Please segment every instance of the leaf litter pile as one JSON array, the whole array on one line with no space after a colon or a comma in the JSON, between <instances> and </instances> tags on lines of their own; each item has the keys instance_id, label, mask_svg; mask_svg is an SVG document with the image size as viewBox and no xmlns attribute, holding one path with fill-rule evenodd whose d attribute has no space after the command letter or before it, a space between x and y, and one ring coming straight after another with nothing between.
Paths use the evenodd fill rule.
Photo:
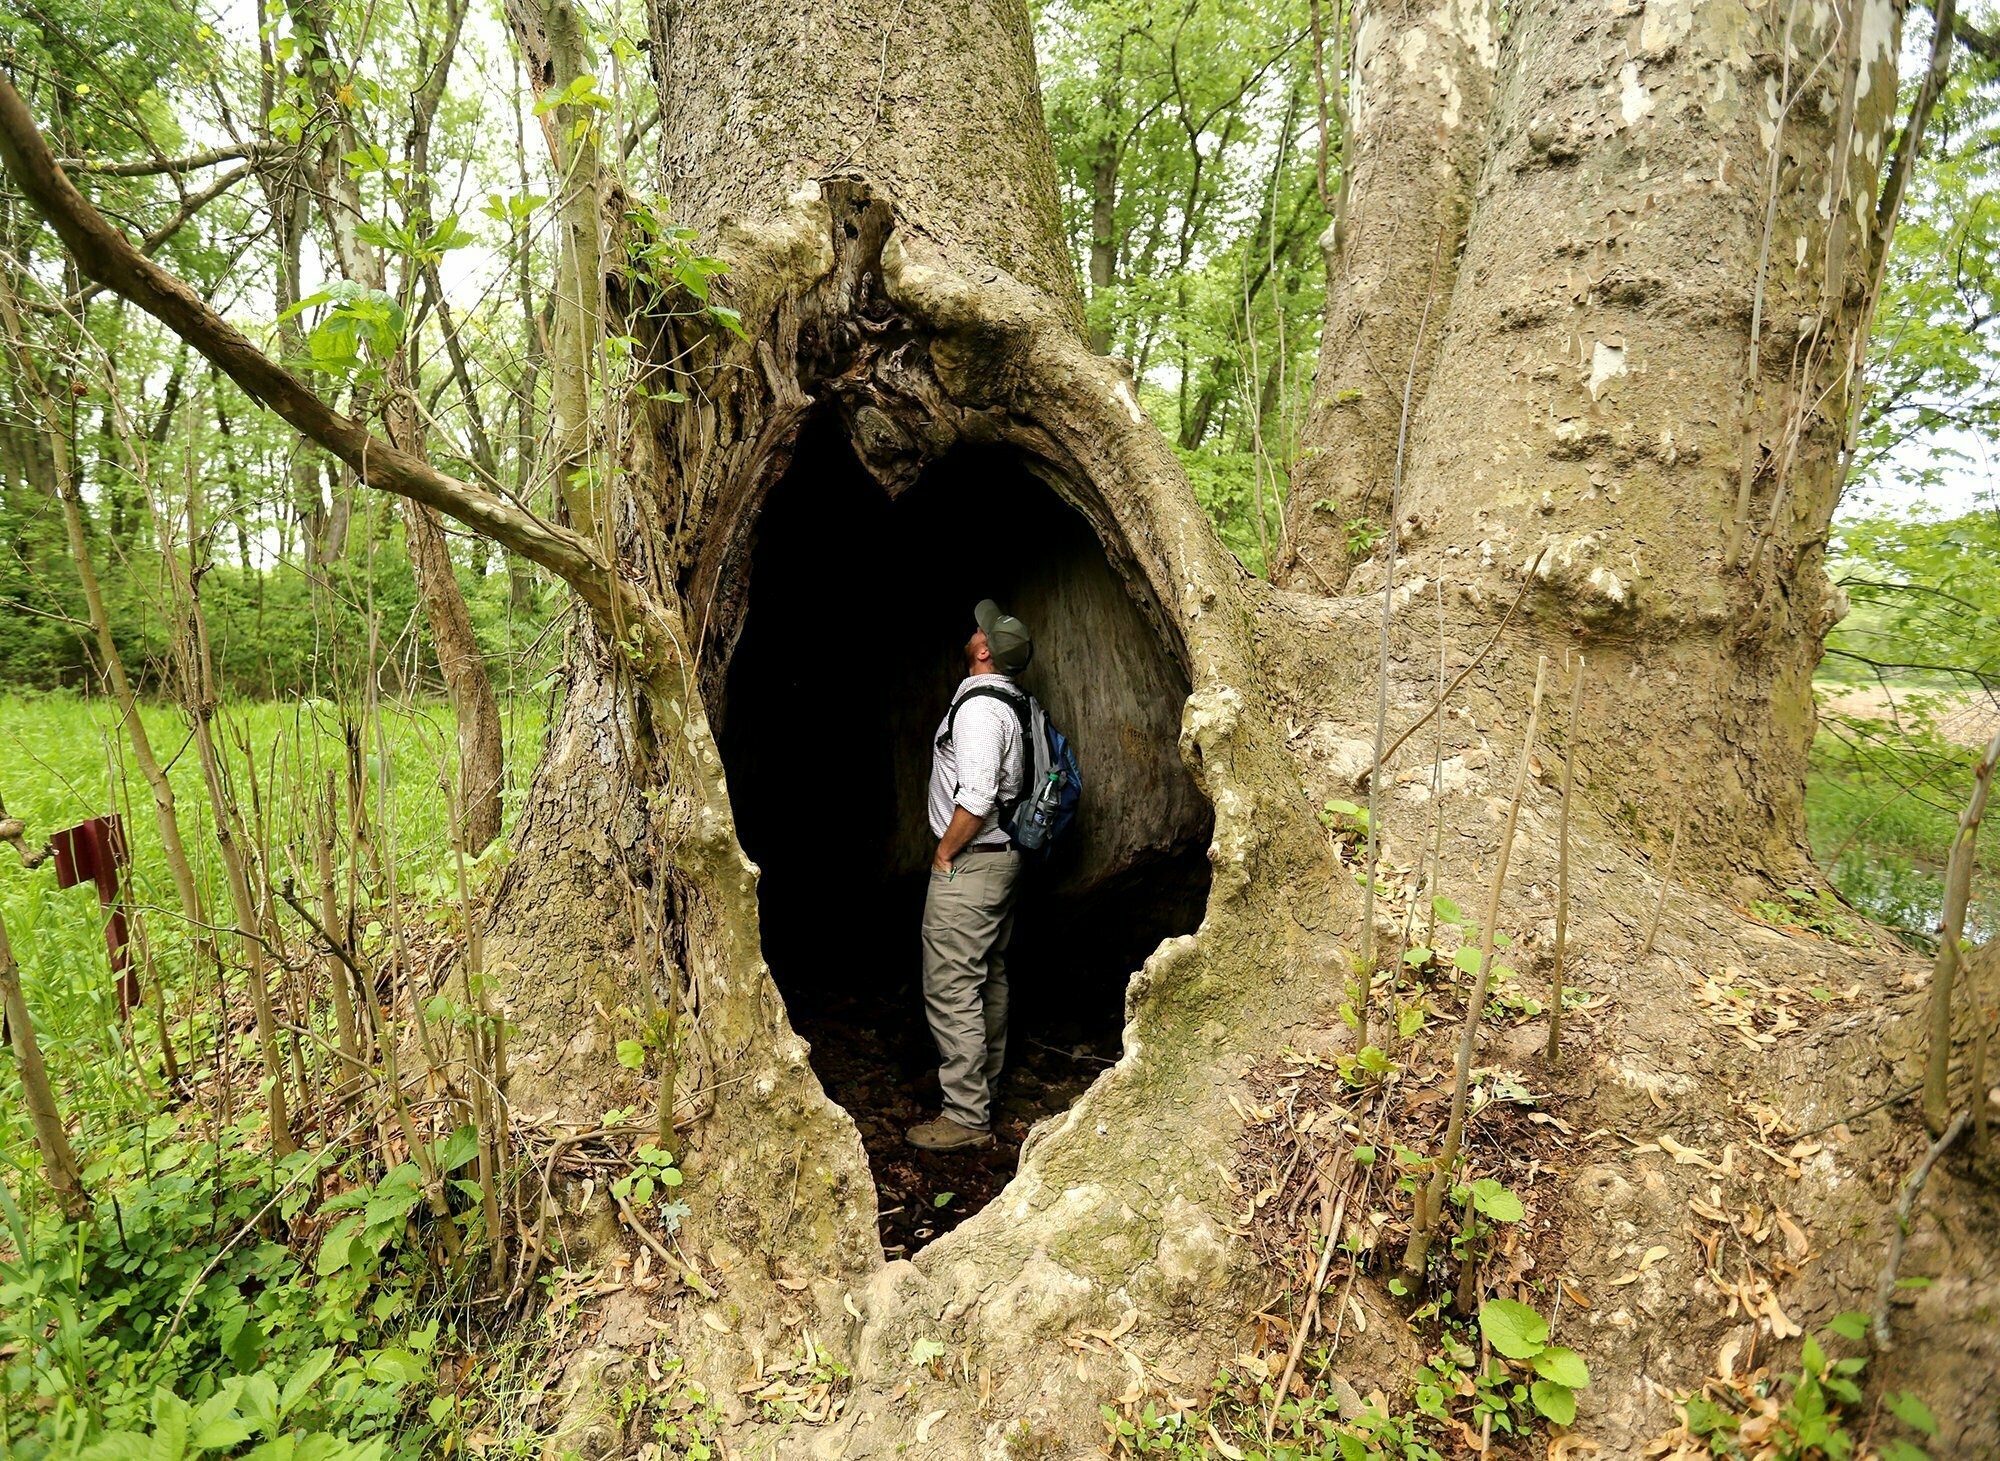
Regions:
<instances>
[{"instance_id":1,"label":"leaf litter pile","mask_svg":"<svg viewBox=\"0 0 2000 1461\"><path fill-rule=\"evenodd\" d=\"M1426 1357L1421 1345L1463 1349L1467 1326L1448 1321L1455 1293L1449 1280L1430 1294L1402 1294L1400 1309L1381 1305L1380 1283L1402 1290L1401 1263L1423 1156L1439 1147L1450 1112L1451 1070L1406 1049L1404 1070L1392 1080L1369 1073L1354 1057L1293 1054L1290 1061L1250 1073L1246 1096L1231 1098L1245 1122L1232 1181L1237 1200L1235 1228L1274 1279L1273 1292L1259 1314L1258 1344L1235 1359L1244 1403L1253 1405L1263 1385L1305 1404L1330 1387L1341 1419L1403 1411L1409 1397L1378 1389L1358 1394L1347 1381L1366 1377L1399 1387ZM1494 1184L1518 1199L1519 1215L1470 1252L1471 1290L1478 1297L1520 1299L1544 1313L1570 1306L1590 1307L1574 1283L1562 1277L1563 1238L1553 1221L1553 1182L1564 1176L1581 1141L1555 1108L1561 1104L1509 1070L1487 1069L1473 1073L1462 1177L1465 1184ZM1499 1437L1483 1437L1466 1420L1436 1424L1433 1444L1508 1454ZM1449 1403L1454 1412L1474 1394L1469 1375Z\"/></svg>"}]
</instances>

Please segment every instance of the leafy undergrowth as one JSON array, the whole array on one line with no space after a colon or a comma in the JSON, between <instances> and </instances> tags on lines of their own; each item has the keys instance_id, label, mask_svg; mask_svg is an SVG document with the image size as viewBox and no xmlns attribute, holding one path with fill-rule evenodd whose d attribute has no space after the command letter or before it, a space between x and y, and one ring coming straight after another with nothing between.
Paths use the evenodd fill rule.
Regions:
<instances>
[{"instance_id":1,"label":"leafy undergrowth","mask_svg":"<svg viewBox=\"0 0 2000 1461\"><path fill-rule=\"evenodd\" d=\"M1805 1337L1797 1370L1740 1364L1740 1343L1732 1338L1718 1357L1716 1371L1698 1391L1679 1401L1680 1424L1647 1445L1644 1455L1663 1461L1833 1461L1877 1457L1882 1461L1929 1461L1922 1443L1937 1434L1937 1422L1923 1399L1907 1391L1887 1391L1871 1406L1861 1385L1868 1363L1867 1354L1835 1355L1828 1348L1859 1345L1867 1337L1868 1316L1854 1312L1837 1315L1819 1336Z\"/></svg>"},{"instance_id":2,"label":"leafy undergrowth","mask_svg":"<svg viewBox=\"0 0 2000 1461\"><path fill-rule=\"evenodd\" d=\"M450 1318L446 1295L393 1245L408 1214L392 1183L356 1187L342 1175L358 1157L328 1148L271 1160L258 1130L239 1122L208 1141L169 1113L151 1121L142 1141L97 1162L85 1172L96 1197L89 1219L72 1227L47 1212L29 1216L1 1186L7 1237L0 1249L0 1408L10 1454L23 1458L248 1455L267 1461L354 1461L422 1451L438 1435L415 1402L430 1389ZM371 1217L360 1244L315 1241L338 1217L319 1193L333 1182L347 1186L345 1207Z\"/></svg>"}]
</instances>

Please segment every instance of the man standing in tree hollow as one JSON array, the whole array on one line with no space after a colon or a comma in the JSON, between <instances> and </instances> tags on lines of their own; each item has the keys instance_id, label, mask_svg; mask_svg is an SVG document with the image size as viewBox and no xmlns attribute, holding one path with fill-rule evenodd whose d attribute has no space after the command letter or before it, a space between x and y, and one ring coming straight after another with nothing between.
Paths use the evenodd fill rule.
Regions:
<instances>
[{"instance_id":1,"label":"man standing in tree hollow","mask_svg":"<svg viewBox=\"0 0 2000 1461\"><path fill-rule=\"evenodd\" d=\"M1032 661L1033 643L1025 625L988 598L973 610L977 628L964 648L967 670L935 739L928 802L930 829L939 839L929 876L923 924L923 985L928 1021L939 1052L943 1114L907 1131L909 1143L932 1152L970 1149L991 1143L993 1107L1005 1055L1009 995L1005 963L1022 860L1000 816L1028 787L1029 757L1020 710L1028 697L1013 681Z\"/></svg>"}]
</instances>

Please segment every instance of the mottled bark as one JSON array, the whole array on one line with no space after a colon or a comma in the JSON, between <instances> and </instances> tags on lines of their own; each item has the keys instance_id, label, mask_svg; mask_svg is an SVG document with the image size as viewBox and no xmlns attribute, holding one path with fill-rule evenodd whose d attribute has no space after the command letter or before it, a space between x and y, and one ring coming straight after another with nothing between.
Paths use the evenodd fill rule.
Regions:
<instances>
[{"instance_id":1,"label":"mottled bark","mask_svg":"<svg viewBox=\"0 0 2000 1461\"><path fill-rule=\"evenodd\" d=\"M1716 869L1793 881L1803 864L1802 790L1814 718L1809 678L1838 607L1820 566L1839 487L1866 280L1837 260L1874 257L1876 189L1895 118L1897 11L1880 0L1809 12L1696 6L1671 0L1622 18L1581 19L1566 10L1523 12L1509 37L1490 126L1492 141L1429 388L1412 429L1404 497L1404 576L1450 574L1497 614L1533 565L1532 619L1551 645L1589 649L1608 687L1586 758L1642 823L1662 832L1685 801L1690 839L1713 849ZM1380 585L1379 561L1357 570L1352 586ZM1752 488L1742 522L1736 512L1746 459Z\"/></svg>"},{"instance_id":2,"label":"mottled bark","mask_svg":"<svg viewBox=\"0 0 2000 1461\"><path fill-rule=\"evenodd\" d=\"M1353 563L1349 523L1377 531L1387 523L1405 380L1416 360L1412 407L1421 406L1437 356L1436 322L1419 349L1419 326L1428 296L1449 297L1484 154L1499 41L1497 7L1488 0L1357 0L1353 8L1353 60L1343 139L1340 216L1321 238L1328 264L1328 295L1317 376L1287 502L1287 533L1276 576L1290 586L1338 590Z\"/></svg>"}]
</instances>

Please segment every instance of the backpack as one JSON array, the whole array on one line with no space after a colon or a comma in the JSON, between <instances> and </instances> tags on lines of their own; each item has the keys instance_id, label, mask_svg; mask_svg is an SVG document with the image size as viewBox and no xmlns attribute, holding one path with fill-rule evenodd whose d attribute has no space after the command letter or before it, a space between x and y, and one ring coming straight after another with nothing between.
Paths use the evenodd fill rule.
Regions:
<instances>
[{"instance_id":1,"label":"backpack","mask_svg":"<svg viewBox=\"0 0 2000 1461\"><path fill-rule=\"evenodd\" d=\"M983 696L999 699L1011 705L1019 719L1029 763L1021 794L1000 806L998 821L1018 849L1044 855L1074 824L1081 797L1082 779L1072 744L1048 717L1040 702L1031 695L1012 693L987 685L976 687L954 701L936 743L940 748L951 741L958 711L969 700Z\"/></svg>"}]
</instances>

